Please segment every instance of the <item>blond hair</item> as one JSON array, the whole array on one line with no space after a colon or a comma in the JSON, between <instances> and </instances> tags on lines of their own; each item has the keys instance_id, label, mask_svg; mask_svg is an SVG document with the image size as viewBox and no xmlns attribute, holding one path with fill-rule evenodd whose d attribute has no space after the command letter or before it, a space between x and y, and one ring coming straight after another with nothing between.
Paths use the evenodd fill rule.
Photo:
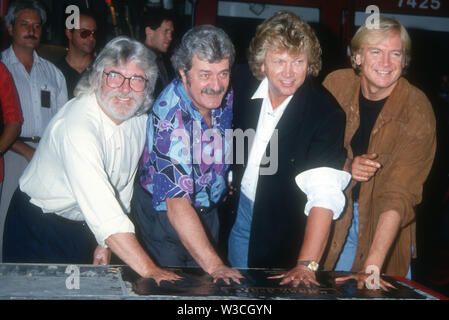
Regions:
<instances>
[{"instance_id":1,"label":"blond hair","mask_svg":"<svg viewBox=\"0 0 449 320\"><path fill-rule=\"evenodd\" d=\"M268 50L282 51L287 50L289 53L296 54L306 53L308 55L309 67L308 74L317 76L322 66L321 55L322 51L318 40L312 28L304 21L292 12L283 10L277 12L271 17L265 20L262 24L257 27L255 36L251 40L249 48L248 60L249 66L254 76L261 81L266 75L260 70L265 58Z\"/></svg>"},{"instance_id":2,"label":"blond hair","mask_svg":"<svg viewBox=\"0 0 449 320\"><path fill-rule=\"evenodd\" d=\"M356 57L360 52L363 46L367 44L368 37L374 34L378 34L380 37L384 38L387 33L392 33L398 32L401 38L403 53L403 61L404 69L408 68L411 58L411 40L407 31L403 25L395 19L387 17L380 16L379 21L379 28L369 28L364 24L357 30L351 41L350 49L351 53L351 64L354 69L358 72L360 71L360 66L356 62Z\"/></svg>"}]
</instances>

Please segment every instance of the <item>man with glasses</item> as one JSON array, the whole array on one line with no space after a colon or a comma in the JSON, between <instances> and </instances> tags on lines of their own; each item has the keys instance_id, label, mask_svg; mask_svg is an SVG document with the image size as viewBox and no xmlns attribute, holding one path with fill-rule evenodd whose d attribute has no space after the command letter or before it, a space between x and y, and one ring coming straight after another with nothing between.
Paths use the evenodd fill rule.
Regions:
<instances>
[{"instance_id":1,"label":"man with glasses","mask_svg":"<svg viewBox=\"0 0 449 320\"><path fill-rule=\"evenodd\" d=\"M134 234L134 226L128 217L133 189L133 184L139 159L144 147L147 110L152 104L152 94L157 74L157 69L152 54L140 43L125 37L119 37L110 41L98 56L92 67L81 79L75 90L75 98L69 101L51 121L32 160L20 180L20 187L13 196L5 224L4 249L4 262L13 262L100 264L109 264L111 251L143 277L152 277L158 283L162 280L175 280L179 276L159 268L140 246Z\"/></svg>"},{"instance_id":2,"label":"man with glasses","mask_svg":"<svg viewBox=\"0 0 449 320\"><path fill-rule=\"evenodd\" d=\"M85 9L80 9L79 29L65 29L65 33L68 40L68 51L66 56L59 61L56 65L62 72L65 77L67 85L68 97L70 99L74 97L73 92L82 74L92 63L94 59L94 52L96 44L97 27L94 15L89 11Z\"/></svg>"},{"instance_id":3,"label":"man with glasses","mask_svg":"<svg viewBox=\"0 0 449 320\"><path fill-rule=\"evenodd\" d=\"M0 234L2 229L5 215L11 198L18 185L19 178L33 156L41 136L50 120L67 101L66 81L60 70L53 64L37 54L36 49L40 43L42 32L42 26L46 21L46 13L39 1L15 1L10 4L5 19L5 24L12 43L10 47L2 52L1 60L8 69L12 76L18 92L24 120L20 136L13 144L9 150L14 151L5 153L5 174L3 188L0 203Z\"/></svg>"}]
</instances>

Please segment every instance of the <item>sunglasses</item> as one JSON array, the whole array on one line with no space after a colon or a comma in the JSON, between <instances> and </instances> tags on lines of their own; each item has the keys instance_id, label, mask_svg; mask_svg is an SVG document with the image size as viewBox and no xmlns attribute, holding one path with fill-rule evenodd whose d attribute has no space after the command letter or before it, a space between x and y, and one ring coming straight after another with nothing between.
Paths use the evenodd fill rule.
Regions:
<instances>
[{"instance_id":1,"label":"sunglasses","mask_svg":"<svg viewBox=\"0 0 449 320\"><path fill-rule=\"evenodd\" d=\"M94 30L82 29L80 30L79 31L80 37L83 39L85 39L91 36L92 35L95 39L96 37L96 30Z\"/></svg>"}]
</instances>

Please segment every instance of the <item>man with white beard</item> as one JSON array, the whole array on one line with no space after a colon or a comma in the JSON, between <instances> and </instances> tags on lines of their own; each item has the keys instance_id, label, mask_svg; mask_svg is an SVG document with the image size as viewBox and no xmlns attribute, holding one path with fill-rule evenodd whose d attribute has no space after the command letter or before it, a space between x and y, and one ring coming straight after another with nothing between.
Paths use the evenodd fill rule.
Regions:
<instances>
[{"instance_id":1,"label":"man with white beard","mask_svg":"<svg viewBox=\"0 0 449 320\"><path fill-rule=\"evenodd\" d=\"M134 234L134 226L128 217L138 161L144 147L147 110L152 104L152 95L157 75L157 69L152 53L138 42L125 37L119 37L110 41L98 56L91 70L84 75L75 90L75 98L67 103L51 121L32 160L20 180L7 214L4 238L4 262L106 264L110 262L111 250L142 277L155 279L158 284L162 280L173 280L179 278L176 274L159 268L140 246Z\"/></svg>"}]
</instances>

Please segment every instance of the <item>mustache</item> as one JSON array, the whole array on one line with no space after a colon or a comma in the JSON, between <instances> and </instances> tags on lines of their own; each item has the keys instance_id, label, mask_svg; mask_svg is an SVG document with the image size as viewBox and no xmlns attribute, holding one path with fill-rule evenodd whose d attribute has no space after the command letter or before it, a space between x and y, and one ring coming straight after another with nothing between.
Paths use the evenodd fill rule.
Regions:
<instances>
[{"instance_id":1,"label":"mustache","mask_svg":"<svg viewBox=\"0 0 449 320\"><path fill-rule=\"evenodd\" d=\"M38 38L33 35L28 35L23 38L25 39L29 39L38 40Z\"/></svg>"},{"instance_id":2,"label":"mustache","mask_svg":"<svg viewBox=\"0 0 449 320\"><path fill-rule=\"evenodd\" d=\"M127 94L124 94L120 92L109 92L111 93L107 94L107 98L112 98L116 97L121 98L130 98L136 101L140 100L139 99L139 95L138 95L132 91Z\"/></svg>"},{"instance_id":3,"label":"mustache","mask_svg":"<svg viewBox=\"0 0 449 320\"><path fill-rule=\"evenodd\" d=\"M224 87L221 87L219 90L215 91L214 89L210 88L205 88L201 90L201 93L209 94L214 95L219 95L223 93L225 91Z\"/></svg>"},{"instance_id":4,"label":"mustache","mask_svg":"<svg viewBox=\"0 0 449 320\"><path fill-rule=\"evenodd\" d=\"M139 97L135 92L131 91L127 94L124 94L120 92L110 92L108 95L108 97L115 98L113 97L126 98L138 99Z\"/></svg>"}]
</instances>

